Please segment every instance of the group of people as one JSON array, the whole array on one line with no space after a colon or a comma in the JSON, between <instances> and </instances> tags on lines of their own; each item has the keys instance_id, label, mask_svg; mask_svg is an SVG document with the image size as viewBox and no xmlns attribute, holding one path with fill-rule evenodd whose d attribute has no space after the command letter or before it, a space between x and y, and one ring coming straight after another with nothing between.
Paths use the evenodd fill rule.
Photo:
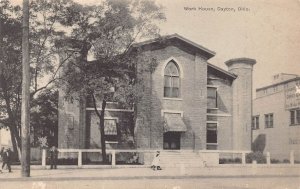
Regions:
<instances>
[{"instance_id":1,"label":"group of people","mask_svg":"<svg viewBox=\"0 0 300 189\"><path fill-rule=\"evenodd\" d=\"M0 173L2 173L4 168L5 168L5 166L7 167L8 171L8 172L12 172L11 170L11 166L10 162L11 164L12 154L12 150L11 152L10 148L6 148L2 147L0 153L0 161L2 161L2 166L0 167L1 169L0 168Z\"/></svg>"}]
</instances>

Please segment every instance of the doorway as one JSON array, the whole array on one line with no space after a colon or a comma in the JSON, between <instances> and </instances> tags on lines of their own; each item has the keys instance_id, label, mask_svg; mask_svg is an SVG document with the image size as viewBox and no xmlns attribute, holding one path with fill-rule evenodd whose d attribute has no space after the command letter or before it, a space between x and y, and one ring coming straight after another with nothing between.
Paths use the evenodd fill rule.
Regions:
<instances>
[{"instance_id":1,"label":"doorway","mask_svg":"<svg viewBox=\"0 0 300 189\"><path fill-rule=\"evenodd\" d=\"M165 134L164 132L163 141L163 149L168 150L179 150L180 148L180 143L181 133L179 132L166 132Z\"/></svg>"}]
</instances>

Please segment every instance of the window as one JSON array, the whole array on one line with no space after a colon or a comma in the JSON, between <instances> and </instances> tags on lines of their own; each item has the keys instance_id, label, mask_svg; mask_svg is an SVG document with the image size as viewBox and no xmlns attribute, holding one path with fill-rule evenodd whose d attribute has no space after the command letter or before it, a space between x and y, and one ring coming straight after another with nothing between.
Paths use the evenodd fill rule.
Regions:
<instances>
[{"instance_id":1,"label":"window","mask_svg":"<svg viewBox=\"0 0 300 189\"><path fill-rule=\"evenodd\" d=\"M104 122L104 130L105 140L108 141L117 141L117 119L105 119Z\"/></svg>"},{"instance_id":2,"label":"window","mask_svg":"<svg viewBox=\"0 0 300 189\"><path fill-rule=\"evenodd\" d=\"M296 125L300 125L300 109L294 109L296 110L291 110L290 113L290 124L291 126Z\"/></svg>"},{"instance_id":3,"label":"window","mask_svg":"<svg viewBox=\"0 0 300 189\"><path fill-rule=\"evenodd\" d=\"M254 130L259 129L259 116L256 116L252 117L252 129Z\"/></svg>"},{"instance_id":4,"label":"window","mask_svg":"<svg viewBox=\"0 0 300 189\"><path fill-rule=\"evenodd\" d=\"M273 128L273 114L272 113L270 114L265 114L265 128Z\"/></svg>"},{"instance_id":5,"label":"window","mask_svg":"<svg viewBox=\"0 0 300 189\"><path fill-rule=\"evenodd\" d=\"M206 138L207 145L207 149L214 150L218 149L217 148L217 123L207 123L207 140Z\"/></svg>"},{"instance_id":6,"label":"window","mask_svg":"<svg viewBox=\"0 0 300 189\"><path fill-rule=\"evenodd\" d=\"M180 93L179 89L180 83L180 77L178 67L175 62L171 61L170 61L165 68L164 73L164 97L177 98L179 97L179 93Z\"/></svg>"},{"instance_id":7,"label":"window","mask_svg":"<svg viewBox=\"0 0 300 189\"><path fill-rule=\"evenodd\" d=\"M217 88L213 87L208 87L207 90L207 107L208 109L217 108Z\"/></svg>"}]
</instances>

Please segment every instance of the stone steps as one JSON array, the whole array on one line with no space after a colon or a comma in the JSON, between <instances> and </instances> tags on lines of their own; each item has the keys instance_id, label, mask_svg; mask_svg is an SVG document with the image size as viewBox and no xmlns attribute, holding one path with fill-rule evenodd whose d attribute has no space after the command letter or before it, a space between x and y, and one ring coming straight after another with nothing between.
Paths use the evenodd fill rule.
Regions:
<instances>
[{"instance_id":1,"label":"stone steps","mask_svg":"<svg viewBox=\"0 0 300 189\"><path fill-rule=\"evenodd\" d=\"M196 153L192 152L162 152L160 156L160 163L162 167L204 167L204 163L200 155Z\"/></svg>"}]
</instances>

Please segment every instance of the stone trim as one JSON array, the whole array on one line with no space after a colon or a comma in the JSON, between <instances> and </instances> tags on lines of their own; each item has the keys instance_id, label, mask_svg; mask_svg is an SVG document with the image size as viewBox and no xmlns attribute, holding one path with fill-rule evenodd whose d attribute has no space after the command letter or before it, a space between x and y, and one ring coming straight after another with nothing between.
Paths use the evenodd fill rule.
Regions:
<instances>
[{"instance_id":1,"label":"stone trim","mask_svg":"<svg viewBox=\"0 0 300 189\"><path fill-rule=\"evenodd\" d=\"M181 117L183 117L183 111L176 110L172 110L162 109L161 112L161 116L163 117L165 113L177 113L181 114Z\"/></svg>"},{"instance_id":2,"label":"stone trim","mask_svg":"<svg viewBox=\"0 0 300 189\"><path fill-rule=\"evenodd\" d=\"M105 111L112 111L127 112L134 112L134 110L128 109L105 109ZM94 111L94 108L86 108L87 111ZM96 109L100 111L102 110L99 106L99 108Z\"/></svg>"}]
</instances>

